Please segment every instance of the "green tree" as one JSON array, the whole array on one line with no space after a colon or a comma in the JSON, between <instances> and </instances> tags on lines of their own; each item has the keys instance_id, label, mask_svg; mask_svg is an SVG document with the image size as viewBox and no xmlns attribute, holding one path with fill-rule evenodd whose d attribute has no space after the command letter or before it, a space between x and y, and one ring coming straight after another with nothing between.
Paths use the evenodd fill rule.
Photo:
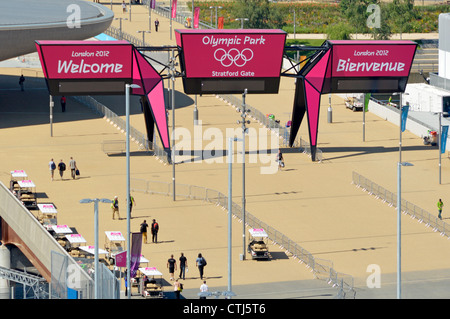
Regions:
<instances>
[{"instance_id":1,"label":"green tree","mask_svg":"<svg viewBox=\"0 0 450 319\"><path fill-rule=\"evenodd\" d=\"M351 33L352 29L351 28L347 23L343 22L338 22L340 23L332 24L328 25L326 29L327 39L330 40L350 40L351 38Z\"/></svg>"},{"instance_id":2,"label":"green tree","mask_svg":"<svg viewBox=\"0 0 450 319\"><path fill-rule=\"evenodd\" d=\"M277 5L266 0L238 0L232 11L232 15L236 18L246 18L249 20L244 22L244 28L257 29L265 29L282 28L286 24L284 20L283 14Z\"/></svg>"},{"instance_id":3,"label":"green tree","mask_svg":"<svg viewBox=\"0 0 450 319\"><path fill-rule=\"evenodd\" d=\"M401 37L403 32L412 30L411 29L413 21L418 18L419 14L417 10L414 6L414 0L394 0L386 6L389 12L389 16L390 22L395 32L399 32Z\"/></svg>"}]
</instances>

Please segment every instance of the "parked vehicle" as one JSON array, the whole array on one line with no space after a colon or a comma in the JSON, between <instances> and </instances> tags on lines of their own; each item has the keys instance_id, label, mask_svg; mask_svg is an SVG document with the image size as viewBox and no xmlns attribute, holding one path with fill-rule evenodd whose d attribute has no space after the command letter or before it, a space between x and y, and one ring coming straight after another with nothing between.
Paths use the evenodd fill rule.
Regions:
<instances>
[{"instance_id":1,"label":"parked vehicle","mask_svg":"<svg viewBox=\"0 0 450 319\"><path fill-rule=\"evenodd\" d=\"M248 251L251 255L253 259L269 259L270 255L268 249L267 240L268 242L268 234L262 229L249 229L250 236L249 238Z\"/></svg>"}]
</instances>

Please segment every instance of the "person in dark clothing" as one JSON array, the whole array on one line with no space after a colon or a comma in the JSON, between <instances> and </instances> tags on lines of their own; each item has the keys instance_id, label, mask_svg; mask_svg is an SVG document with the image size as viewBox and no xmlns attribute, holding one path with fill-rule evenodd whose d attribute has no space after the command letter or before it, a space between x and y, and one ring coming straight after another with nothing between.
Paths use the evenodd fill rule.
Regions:
<instances>
[{"instance_id":1,"label":"person in dark clothing","mask_svg":"<svg viewBox=\"0 0 450 319\"><path fill-rule=\"evenodd\" d=\"M151 225L152 241L153 243L157 243L157 235L159 230L159 226L155 219L154 218Z\"/></svg>"},{"instance_id":2,"label":"person in dark clothing","mask_svg":"<svg viewBox=\"0 0 450 319\"><path fill-rule=\"evenodd\" d=\"M167 262L167 267L169 268L170 280L174 280L174 272L176 269L177 268L176 261L173 257L173 255L171 255Z\"/></svg>"},{"instance_id":3,"label":"person in dark clothing","mask_svg":"<svg viewBox=\"0 0 450 319\"><path fill-rule=\"evenodd\" d=\"M181 255L179 259L180 265L180 271L179 278L183 278L181 279L185 280L185 274L187 266L187 259L182 252Z\"/></svg>"},{"instance_id":4,"label":"person in dark clothing","mask_svg":"<svg viewBox=\"0 0 450 319\"><path fill-rule=\"evenodd\" d=\"M61 104L62 112L65 112L66 103L66 99L65 96L62 96L60 102Z\"/></svg>"},{"instance_id":5,"label":"person in dark clothing","mask_svg":"<svg viewBox=\"0 0 450 319\"><path fill-rule=\"evenodd\" d=\"M145 219L142 224L141 222L140 229L141 234L142 233L143 238L145 245L147 242L147 229L149 225L145 222L147 221Z\"/></svg>"},{"instance_id":6,"label":"person in dark clothing","mask_svg":"<svg viewBox=\"0 0 450 319\"><path fill-rule=\"evenodd\" d=\"M22 75L24 74L22 74L19 79L19 84L21 88L21 91L24 91L24 85L25 77Z\"/></svg>"}]
</instances>

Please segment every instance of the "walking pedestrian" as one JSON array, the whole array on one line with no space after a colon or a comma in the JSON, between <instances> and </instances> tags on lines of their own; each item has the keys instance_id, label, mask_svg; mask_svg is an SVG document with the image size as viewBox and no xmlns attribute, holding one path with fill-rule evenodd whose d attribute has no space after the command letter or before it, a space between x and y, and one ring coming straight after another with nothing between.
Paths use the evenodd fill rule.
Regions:
<instances>
[{"instance_id":1,"label":"walking pedestrian","mask_svg":"<svg viewBox=\"0 0 450 319\"><path fill-rule=\"evenodd\" d=\"M124 12L125 14L127 10L126 5L124 0L122 3L123 14Z\"/></svg>"},{"instance_id":2,"label":"walking pedestrian","mask_svg":"<svg viewBox=\"0 0 450 319\"><path fill-rule=\"evenodd\" d=\"M181 279L185 280L185 276L186 270L188 266L187 263L187 259L184 255L184 253L181 253L181 255L179 259L180 265L180 271L179 278L183 278Z\"/></svg>"},{"instance_id":3,"label":"walking pedestrian","mask_svg":"<svg viewBox=\"0 0 450 319\"><path fill-rule=\"evenodd\" d=\"M62 96L60 100L62 111L63 112L65 112L66 103L66 99L65 96Z\"/></svg>"},{"instance_id":4,"label":"walking pedestrian","mask_svg":"<svg viewBox=\"0 0 450 319\"><path fill-rule=\"evenodd\" d=\"M157 20L156 18L154 22L155 26L155 31L158 32L159 22L158 18Z\"/></svg>"},{"instance_id":5,"label":"walking pedestrian","mask_svg":"<svg viewBox=\"0 0 450 319\"><path fill-rule=\"evenodd\" d=\"M49 163L49 167L51 175L51 179L53 182L54 176L54 172L56 169L56 165L52 158Z\"/></svg>"},{"instance_id":6,"label":"walking pedestrian","mask_svg":"<svg viewBox=\"0 0 450 319\"><path fill-rule=\"evenodd\" d=\"M21 91L24 91L24 85L25 77L23 75L22 73L19 79L19 84L21 88Z\"/></svg>"},{"instance_id":7,"label":"walking pedestrian","mask_svg":"<svg viewBox=\"0 0 450 319\"><path fill-rule=\"evenodd\" d=\"M179 279L175 280L174 285L174 289L175 297L176 299L180 299L180 295L183 288L182 284L177 280Z\"/></svg>"},{"instance_id":8,"label":"walking pedestrian","mask_svg":"<svg viewBox=\"0 0 450 319\"><path fill-rule=\"evenodd\" d=\"M119 205L118 196L115 196L113 200L111 205L112 211L112 218L114 221L115 217L115 213L117 212L119 220L120 220Z\"/></svg>"},{"instance_id":9,"label":"walking pedestrian","mask_svg":"<svg viewBox=\"0 0 450 319\"><path fill-rule=\"evenodd\" d=\"M285 166L283 156L281 150L279 149L277 156L278 165L278 169L280 170Z\"/></svg>"},{"instance_id":10,"label":"walking pedestrian","mask_svg":"<svg viewBox=\"0 0 450 319\"><path fill-rule=\"evenodd\" d=\"M207 285L206 282L207 281L203 281L202 285L200 287L200 291L201 293L205 293L209 291L207 290L209 290ZM200 299L206 299L206 296L200 296Z\"/></svg>"},{"instance_id":11,"label":"walking pedestrian","mask_svg":"<svg viewBox=\"0 0 450 319\"><path fill-rule=\"evenodd\" d=\"M66 169L66 165L61 158L59 165L58 163L58 168L61 179L62 181L64 172Z\"/></svg>"},{"instance_id":12,"label":"walking pedestrian","mask_svg":"<svg viewBox=\"0 0 450 319\"><path fill-rule=\"evenodd\" d=\"M147 244L147 233L148 223L147 225L146 220L144 220L143 223L140 224L140 231L142 234L143 239L145 244Z\"/></svg>"},{"instance_id":13,"label":"walking pedestrian","mask_svg":"<svg viewBox=\"0 0 450 319\"><path fill-rule=\"evenodd\" d=\"M439 219L443 220L442 219L442 215L441 217L442 211L442 209L444 205L441 199L440 198L437 204L439 214L438 215Z\"/></svg>"},{"instance_id":14,"label":"walking pedestrian","mask_svg":"<svg viewBox=\"0 0 450 319\"><path fill-rule=\"evenodd\" d=\"M132 209L135 204L135 202L134 198L131 194L129 195L130 199L129 205L130 207L130 218L131 216Z\"/></svg>"},{"instance_id":15,"label":"walking pedestrian","mask_svg":"<svg viewBox=\"0 0 450 319\"><path fill-rule=\"evenodd\" d=\"M154 218L151 225L152 241L153 243L157 243L157 236L159 229L159 225Z\"/></svg>"},{"instance_id":16,"label":"walking pedestrian","mask_svg":"<svg viewBox=\"0 0 450 319\"><path fill-rule=\"evenodd\" d=\"M204 269L204 268L207 264L206 260L205 259L200 252L198 255L198 258L196 260L196 266L198 267L200 275L200 279L203 279Z\"/></svg>"},{"instance_id":17,"label":"walking pedestrian","mask_svg":"<svg viewBox=\"0 0 450 319\"><path fill-rule=\"evenodd\" d=\"M170 280L174 280L174 273L177 268L176 261L173 257L173 253L169 259L168 258L167 265L168 270L169 268Z\"/></svg>"},{"instance_id":18,"label":"walking pedestrian","mask_svg":"<svg viewBox=\"0 0 450 319\"><path fill-rule=\"evenodd\" d=\"M71 175L72 179L75 179L76 177L76 170L78 169L76 163L76 161L72 158L74 157L70 157L69 168L70 166L71 171Z\"/></svg>"}]
</instances>

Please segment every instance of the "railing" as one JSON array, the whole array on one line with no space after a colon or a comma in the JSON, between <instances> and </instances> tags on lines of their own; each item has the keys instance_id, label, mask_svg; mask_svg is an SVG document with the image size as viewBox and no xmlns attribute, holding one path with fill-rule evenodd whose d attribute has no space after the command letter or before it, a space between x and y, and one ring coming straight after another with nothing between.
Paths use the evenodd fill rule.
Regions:
<instances>
[{"instance_id":1,"label":"railing","mask_svg":"<svg viewBox=\"0 0 450 319\"><path fill-rule=\"evenodd\" d=\"M169 5L162 5L156 4L155 9L153 9L154 12L159 15L169 19L171 18L171 9ZM177 11L176 16L177 17L172 20L181 24L184 24L185 18L192 18L192 13L190 12L178 12ZM203 22L200 19L199 24L199 28L202 29L214 29L215 27ZM142 4L148 7L149 7L150 3L150 0L142 0Z\"/></svg>"},{"instance_id":2,"label":"railing","mask_svg":"<svg viewBox=\"0 0 450 319\"><path fill-rule=\"evenodd\" d=\"M102 116L112 125L118 129L125 131L126 127L126 121L119 116L104 105L96 100L90 96L74 96L73 98L79 102L85 105L91 109L98 114ZM147 151L153 150L153 155L157 157L161 161L168 164L168 155L161 146L154 142L150 142L144 134L135 128L131 126L129 130L131 141L139 145L139 149L144 149ZM155 136L153 140L157 139Z\"/></svg>"},{"instance_id":3,"label":"railing","mask_svg":"<svg viewBox=\"0 0 450 319\"><path fill-rule=\"evenodd\" d=\"M93 282L87 273L81 269L79 265L38 221L33 215L1 181L0 184L0 216L35 255L40 264L51 273L50 288L51 294L51 298L55 298L56 289L55 284L56 281L55 274L59 271L53 267L53 254L56 253L66 258L66 267L70 266L73 273L76 270L79 275L77 279L79 285L77 289L83 293L83 299L90 299L93 295ZM64 270L59 278L64 278L65 283L67 278L68 272ZM67 296L61 293L62 299Z\"/></svg>"},{"instance_id":4,"label":"railing","mask_svg":"<svg viewBox=\"0 0 450 319\"><path fill-rule=\"evenodd\" d=\"M446 236L450 238L450 225L440 219L436 216L431 214L425 210L406 200L402 199L401 202L401 210L403 214L408 215L413 219L417 219L419 223L425 223L426 227L432 227L433 231L437 232L439 231L441 236ZM355 172L352 172L352 183L372 195L386 203L392 207L397 207L397 194L390 191L366 178Z\"/></svg>"},{"instance_id":5,"label":"railing","mask_svg":"<svg viewBox=\"0 0 450 319\"><path fill-rule=\"evenodd\" d=\"M277 244L295 259L304 264L312 271L317 279L324 280L334 287L338 287L339 291L337 295L340 298L355 298L356 293L352 276L336 272L331 261L317 258L282 233L265 223L246 211L245 213L246 221L246 225L253 228L263 228L267 233L271 241ZM228 209L228 197L224 194L218 191L204 187L182 184L176 184L176 196L182 197L194 200L200 200ZM172 183L131 178L131 191L140 192L147 194L156 194L172 196L173 192L173 187ZM242 207L233 202L232 205L232 212L235 217L242 220Z\"/></svg>"}]
</instances>

